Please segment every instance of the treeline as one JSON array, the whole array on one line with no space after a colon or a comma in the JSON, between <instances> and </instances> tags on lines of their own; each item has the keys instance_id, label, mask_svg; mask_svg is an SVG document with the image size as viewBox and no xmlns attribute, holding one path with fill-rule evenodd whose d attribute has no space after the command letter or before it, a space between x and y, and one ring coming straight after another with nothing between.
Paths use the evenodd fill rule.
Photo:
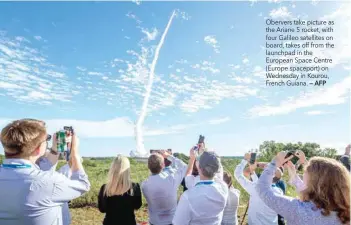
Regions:
<instances>
[{"instance_id":1,"label":"treeline","mask_svg":"<svg viewBox=\"0 0 351 225\"><path fill-rule=\"evenodd\" d=\"M270 161L278 152L283 151L287 151L300 150L304 152L306 157L310 158L314 156L319 156L337 159L339 157L337 154L337 150L334 148L324 148L322 149L319 144L315 143L306 142L306 143L299 142L295 143L284 143L272 141L264 141L259 147L259 148L252 151L257 151L258 155L258 159L261 161Z\"/></svg>"},{"instance_id":2,"label":"treeline","mask_svg":"<svg viewBox=\"0 0 351 225\"><path fill-rule=\"evenodd\" d=\"M286 143L271 141L264 141L259 147L258 149L251 149L251 151L257 151L258 155L258 159L261 161L270 161L278 152L283 151L300 150L304 152L307 158L315 156L321 156L326 157L333 158L337 159L339 157L335 148L321 148L319 144L311 142L301 143L303 142L291 143L292 142ZM94 160L105 161L111 161L114 157L84 157L84 161L88 161L83 164L89 164L89 160L96 161ZM175 156L181 159L185 162L188 162L189 158L188 156L182 153L174 153ZM234 149L233 155L240 158L243 157L239 154L237 154ZM4 156L0 154L0 163L2 163ZM234 158L232 157L222 157L225 158Z\"/></svg>"}]
</instances>

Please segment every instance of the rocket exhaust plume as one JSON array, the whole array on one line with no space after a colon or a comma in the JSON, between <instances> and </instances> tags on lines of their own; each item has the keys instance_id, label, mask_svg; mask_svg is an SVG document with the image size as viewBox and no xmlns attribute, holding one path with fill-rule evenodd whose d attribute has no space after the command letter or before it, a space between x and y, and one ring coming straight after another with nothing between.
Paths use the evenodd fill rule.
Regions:
<instances>
[{"instance_id":1,"label":"rocket exhaust plume","mask_svg":"<svg viewBox=\"0 0 351 225\"><path fill-rule=\"evenodd\" d=\"M151 65L148 83L146 87L146 91L144 99L142 106L140 115L138 119L135 127L135 131L137 146L137 154L142 155L146 155L147 153L144 146L143 139L142 127L147 113L147 108L152 88L154 77L154 73L155 69L158 59L160 50L162 47L166 36L171 25L173 19L176 14L174 10L164 31L155 51L154 57Z\"/></svg>"}]
</instances>

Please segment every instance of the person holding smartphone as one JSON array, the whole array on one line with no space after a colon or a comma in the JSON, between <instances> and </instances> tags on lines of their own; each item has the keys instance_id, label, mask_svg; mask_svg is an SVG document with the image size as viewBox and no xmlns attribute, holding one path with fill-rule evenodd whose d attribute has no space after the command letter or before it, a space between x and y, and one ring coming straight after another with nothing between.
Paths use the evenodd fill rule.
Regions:
<instances>
[{"instance_id":1,"label":"person holding smartphone","mask_svg":"<svg viewBox=\"0 0 351 225\"><path fill-rule=\"evenodd\" d=\"M246 153L243 160L237 166L234 172L234 176L238 182L243 188L250 196L248 211L248 225L256 225L258 224L263 225L267 225L278 224L278 217L276 212L268 207L260 198L257 194L255 187L258 181L258 177L254 171L256 166L255 157L252 157L252 153ZM271 186L273 192L278 195L283 195L282 190L275 185L273 179L272 179L270 183L270 188ZM245 177L243 172L247 164L249 164L252 180L250 180ZM281 173L281 171L276 171L276 173Z\"/></svg>"},{"instance_id":2,"label":"person holding smartphone","mask_svg":"<svg viewBox=\"0 0 351 225\"><path fill-rule=\"evenodd\" d=\"M273 210L284 217L289 225L299 225L303 224L314 225L337 225L350 224L350 176L348 171L341 163L334 159L323 157L312 157L305 166L303 177L304 188L300 191L300 200L292 197L276 195L272 190L270 183L276 169L286 164L293 156L286 158L287 152L282 151L278 153L266 168L259 179L255 188L260 199Z\"/></svg>"},{"instance_id":3,"label":"person holding smartphone","mask_svg":"<svg viewBox=\"0 0 351 225\"><path fill-rule=\"evenodd\" d=\"M148 167L151 173L149 177L146 180L142 182L141 187L142 192L146 200L148 205L149 219L149 223L153 225L165 225L172 224L172 220L177 207L177 191L186 173L188 166L181 160L173 156L167 151L161 151L158 153L154 153L149 156L148 161ZM164 159L168 159L174 166L174 171L170 172L164 170L165 166Z\"/></svg>"},{"instance_id":4,"label":"person holding smartphone","mask_svg":"<svg viewBox=\"0 0 351 225\"><path fill-rule=\"evenodd\" d=\"M56 165L58 157L58 152L54 149L49 152L46 152L49 140L44 121L32 119L24 119L11 122L2 129L0 137L5 154L5 159L0 168L0 225L47 225L49 224L62 225L62 205L69 201L79 197L90 190L90 183L81 163L78 149L79 145L77 135L73 135L71 154L72 162L72 174L70 179L58 173L53 169Z\"/></svg>"}]
</instances>

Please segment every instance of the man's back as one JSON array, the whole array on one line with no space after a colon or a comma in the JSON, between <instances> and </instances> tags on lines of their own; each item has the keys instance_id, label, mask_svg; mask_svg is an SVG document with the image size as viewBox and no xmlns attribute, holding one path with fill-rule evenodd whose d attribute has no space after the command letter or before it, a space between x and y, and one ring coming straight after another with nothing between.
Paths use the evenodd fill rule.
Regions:
<instances>
[{"instance_id":1,"label":"man's back","mask_svg":"<svg viewBox=\"0 0 351 225\"><path fill-rule=\"evenodd\" d=\"M48 171L43 171L36 165L28 163L28 168L0 168L0 225L43 225L62 224L62 217L61 206L63 203L79 196L88 190L90 185L86 175L81 173L76 175L78 180L67 183L67 178L60 174L52 170ZM8 160L8 162L24 161L19 159Z\"/></svg>"},{"instance_id":2,"label":"man's back","mask_svg":"<svg viewBox=\"0 0 351 225\"><path fill-rule=\"evenodd\" d=\"M177 212L174 218L173 223L175 225L181 225L190 224L195 225L199 224L204 225L218 225L222 222L223 212L226 204L228 193L228 188L226 184L219 182L209 182L206 184L207 181L203 181L203 182L199 182L196 186L190 189L183 193L179 202Z\"/></svg>"},{"instance_id":3,"label":"man's back","mask_svg":"<svg viewBox=\"0 0 351 225\"><path fill-rule=\"evenodd\" d=\"M157 174L149 176L148 179L143 182L141 187L143 194L147 200L149 213L149 222L154 225L166 225L171 224L177 205L177 192L178 188L182 181L186 173L187 165L179 159L172 156L167 156L174 166L170 170L166 169Z\"/></svg>"},{"instance_id":4,"label":"man's back","mask_svg":"<svg viewBox=\"0 0 351 225\"><path fill-rule=\"evenodd\" d=\"M142 190L148 204L149 216L151 224L170 224L176 209L177 201L177 189L179 185L174 178L174 173L169 173L164 171L157 175L152 175L146 180L142 184Z\"/></svg>"},{"instance_id":5,"label":"man's back","mask_svg":"<svg viewBox=\"0 0 351 225\"><path fill-rule=\"evenodd\" d=\"M278 218L277 213L266 205L261 199L256 192L251 192L250 195L248 214L248 220L249 224L256 224L267 225L278 224ZM284 195L281 189L275 186L272 187L274 192L280 195Z\"/></svg>"}]
</instances>

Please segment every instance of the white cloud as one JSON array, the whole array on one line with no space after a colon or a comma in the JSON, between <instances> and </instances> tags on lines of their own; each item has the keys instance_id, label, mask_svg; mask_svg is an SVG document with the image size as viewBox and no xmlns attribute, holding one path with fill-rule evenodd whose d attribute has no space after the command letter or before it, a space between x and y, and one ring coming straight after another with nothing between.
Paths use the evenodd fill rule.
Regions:
<instances>
[{"instance_id":1,"label":"white cloud","mask_svg":"<svg viewBox=\"0 0 351 225\"><path fill-rule=\"evenodd\" d=\"M233 76L232 79L233 80L239 83L250 84L256 83L258 82L250 77L245 77Z\"/></svg>"},{"instance_id":2,"label":"white cloud","mask_svg":"<svg viewBox=\"0 0 351 225\"><path fill-rule=\"evenodd\" d=\"M199 64L195 64L190 66L195 69L199 69L206 72L211 72L213 74L219 73L220 71L219 69L215 68L215 64L214 62L206 61L207 60L203 61Z\"/></svg>"},{"instance_id":3,"label":"white cloud","mask_svg":"<svg viewBox=\"0 0 351 225\"><path fill-rule=\"evenodd\" d=\"M8 83L6 82L0 81L0 88L7 89L17 89L22 88L16 84L12 83Z\"/></svg>"},{"instance_id":4,"label":"white cloud","mask_svg":"<svg viewBox=\"0 0 351 225\"><path fill-rule=\"evenodd\" d=\"M180 11L179 9L177 10L176 11L176 17L179 17L184 20L190 20L191 18L191 16L187 13L183 11Z\"/></svg>"},{"instance_id":5,"label":"white cloud","mask_svg":"<svg viewBox=\"0 0 351 225\"><path fill-rule=\"evenodd\" d=\"M260 105L250 109L249 114L254 117L259 116L271 116L276 115L287 114L295 111L302 108L309 108L314 106L327 105L336 105L345 103L347 96L349 93L349 89L351 85L351 77L346 77L345 79L329 87L314 91L309 92L301 95L297 97L290 97L282 101L276 106L268 105Z\"/></svg>"},{"instance_id":6,"label":"white cloud","mask_svg":"<svg viewBox=\"0 0 351 225\"><path fill-rule=\"evenodd\" d=\"M132 3L133 1L136 5L140 5L141 4L141 0L132 0Z\"/></svg>"},{"instance_id":7,"label":"white cloud","mask_svg":"<svg viewBox=\"0 0 351 225\"><path fill-rule=\"evenodd\" d=\"M43 39L42 38L41 36L34 36L35 39L39 41Z\"/></svg>"},{"instance_id":8,"label":"white cloud","mask_svg":"<svg viewBox=\"0 0 351 225\"><path fill-rule=\"evenodd\" d=\"M213 47L213 48L216 53L220 53L219 46L219 44L214 35L207 35L209 36L205 36L204 39L205 43Z\"/></svg>"},{"instance_id":9,"label":"white cloud","mask_svg":"<svg viewBox=\"0 0 351 225\"><path fill-rule=\"evenodd\" d=\"M246 56L242 61L243 64L248 64L249 62L249 60Z\"/></svg>"},{"instance_id":10,"label":"white cloud","mask_svg":"<svg viewBox=\"0 0 351 225\"><path fill-rule=\"evenodd\" d=\"M276 9L271 10L269 14L269 16L273 18L274 19L287 19L292 18L292 16L291 12L289 12L287 7L284 6Z\"/></svg>"},{"instance_id":11,"label":"white cloud","mask_svg":"<svg viewBox=\"0 0 351 225\"><path fill-rule=\"evenodd\" d=\"M87 69L83 67L79 66L77 66L76 69L80 71L85 72Z\"/></svg>"},{"instance_id":12,"label":"white cloud","mask_svg":"<svg viewBox=\"0 0 351 225\"><path fill-rule=\"evenodd\" d=\"M150 31L147 29L146 28L142 28L141 30L143 34L144 33L146 35L146 39L149 41L151 41L155 40L159 33L157 29L155 28L154 28Z\"/></svg>"},{"instance_id":13,"label":"white cloud","mask_svg":"<svg viewBox=\"0 0 351 225\"><path fill-rule=\"evenodd\" d=\"M89 73L88 71L88 75L98 76L102 76L103 74L99 72L90 71Z\"/></svg>"},{"instance_id":14,"label":"white cloud","mask_svg":"<svg viewBox=\"0 0 351 225\"><path fill-rule=\"evenodd\" d=\"M223 118L213 119L209 121L209 124L214 125L220 124L230 121L230 118L229 117L225 117Z\"/></svg>"},{"instance_id":15,"label":"white cloud","mask_svg":"<svg viewBox=\"0 0 351 225\"><path fill-rule=\"evenodd\" d=\"M52 101L67 102L73 97L68 93L71 85L68 81L63 69L60 67L50 63L49 59L41 50L32 47L30 42L25 37L16 37L14 38L8 37L5 32L0 38L0 94L18 102L28 102L47 105L52 103Z\"/></svg>"},{"instance_id":16,"label":"white cloud","mask_svg":"<svg viewBox=\"0 0 351 225\"><path fill-rule=\"evenodd\" d=\"M317 115L330 114L330 112L328 112L317 110L313 110L315 111L309 111L305 112L305 114L313 116L313 115Z\"/></svg>"}]
</instances>

